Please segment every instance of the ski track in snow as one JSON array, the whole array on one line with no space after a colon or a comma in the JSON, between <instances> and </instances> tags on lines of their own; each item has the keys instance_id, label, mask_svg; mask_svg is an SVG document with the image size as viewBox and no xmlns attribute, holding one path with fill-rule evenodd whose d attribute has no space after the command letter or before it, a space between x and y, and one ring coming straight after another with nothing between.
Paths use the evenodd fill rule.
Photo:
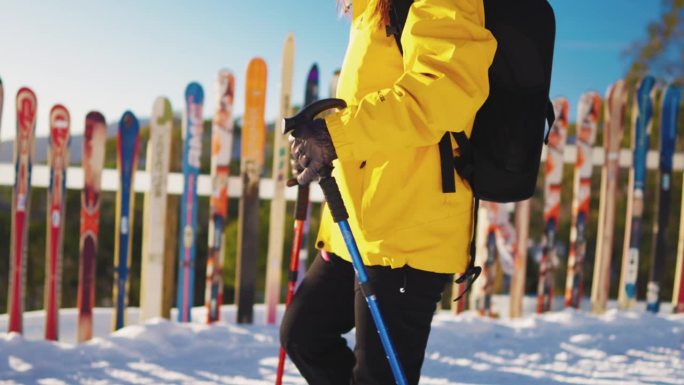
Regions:
<instances>
[{"instance_id":1,"label":"ski track in snow","mask_svg":"<svg viewBox=\"0 0 684 385\"><path fill-rule=\"evenodd\" d=\"M479 318L470 312L456 317L445 311L436 314L423 368L422 385L570 384L604 385L684 384L684 315L652 315L641 311L623 312L611 310L601 317L569 309L541 315L531 315L515 320L495 320ZM61 343L42 341L44 317L42 311L25 313L25 336L0 333L0 385L30 384L51 385L75 384L94 385L125 384L182 384L269 385L274 383L278 351L278 326L265 325L264 305L256 305L254 325L235 325L235 307L222 307L223 322L210 326L201 323L205 318L204 308L193 308L194 323L182 324L157 318L137 326L138 311L132 307L127 311L130 326L110 334L112 309L98 308L95 313L95 338L86 344L75 344L76 310L63 309L60 314ZM291 385L306 384L292 364L288 362L283 383ZM7 329L7 315L0 315L0 330ZM349 345L353 345L353 334L348 334Z\"/></svg>"}]
</instances>

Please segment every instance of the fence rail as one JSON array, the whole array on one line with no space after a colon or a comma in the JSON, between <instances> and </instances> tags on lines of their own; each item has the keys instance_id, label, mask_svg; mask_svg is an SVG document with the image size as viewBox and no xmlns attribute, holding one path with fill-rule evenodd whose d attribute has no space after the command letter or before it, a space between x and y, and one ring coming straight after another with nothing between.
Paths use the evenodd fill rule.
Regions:
<instances>
[{"instance_id":1,"label":"fence rail","mask_svg":"<svg viewBox=\"0 0 684 385\"><path fill-rule=\"evenodd\" d=\"M48 188L49 183L49 168L45 165L33 165L31 186ZM81 167L69 167L67 171L67 189L76 190L82 190L84 182L83 171ZM104 169L102 175L102 190L113 192L118 191L118 173L116 169ZM0 163L0 186L13 186L15 175L14 165L6 163ZM149 191L150 179L146 171L138 170L135 175L134 186L135 193L143 193ZM169 173L167 188L169 194L178 195L182 194L183 183L182 178L182 173ZM260 181L259 192L261 199L270 200L273 195L274 185L273 180L264 178ZM198 196L209 196L211 192L211 180L209 175L199 175L198 186ZM239 176L229 177L229 185L228 189L230 197L239 197L242 190L242 182ZM323 201L323 195L318 185L311 186L311 200L317 202ZM287 200L295 201L297 193L295 188L287 188L285 194Z\"/></svg>"},{"instance_id":2,"label":"fence rail","mask_svg":"<svg viewBox=\"0 0 684 385\"><path fill-rule=\"evenodd\" d=\"M32 176L32 186L39 187L48 187L49 181L49 168L45 165L34 165ZM69 167L67 173L67 189L81 190L84 180L82 168L78 167ZM118 173L116 169L104 169L102 176L102 191L118 191ZM14 165L9 163L0 163L0 186L12 186L14 182ZM169 173L167 190L169 194L181 195L183 186L181 173ZM134 188L136 192L143 193L149 190L149 175L143 170L138 170L135 175ZM273 179L263 178L260 183L259 193L261 199L270 200L273 195ZM198 185L198 195L208 197L211 193L211 181L209 175L204 174L199 176ZM238 176L229 177L229 197L239 197L242 190L242 181ZM632 151L628 149L621 149L619 156L620 167L627 168L632 166ZM574 164L576 157L576 145L567 145L564 152L564 163L569 164ZM595 147L592 153L592 160L595 167L604 164L605 156L603 148ZM647 168L652 170L658 168L659 159L657 151L649 151L647 159ZM673 167L675 171L684 171L684 153L675 154ZM323 202L323 195L318 185L314 184L311 190L311 200L315 202ZM296 188L287 188L285 194L287 200L294 201L296 197ZM542 155L542 160L546 159L546 147Z\"/></svg>"}]
</instances>

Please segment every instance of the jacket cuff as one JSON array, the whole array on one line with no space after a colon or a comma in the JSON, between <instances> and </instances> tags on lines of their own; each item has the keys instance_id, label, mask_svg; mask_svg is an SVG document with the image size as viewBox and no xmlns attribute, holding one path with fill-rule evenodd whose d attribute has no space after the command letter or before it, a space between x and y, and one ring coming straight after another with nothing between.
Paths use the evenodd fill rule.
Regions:
<instances>
[{"instance_id":1,"label":"jacket cuff","mask_svg":"<svg viewBox=\"0 0 684 385\"><path fill-rule=\"evenodd\" d=\"M325 118L326 125L334 146L337 155L340 160L349 160L355 158L352 149L352 142L346 133L344 125L341 119L342 113L336 113Z\"/></svg>"}]
</instances>

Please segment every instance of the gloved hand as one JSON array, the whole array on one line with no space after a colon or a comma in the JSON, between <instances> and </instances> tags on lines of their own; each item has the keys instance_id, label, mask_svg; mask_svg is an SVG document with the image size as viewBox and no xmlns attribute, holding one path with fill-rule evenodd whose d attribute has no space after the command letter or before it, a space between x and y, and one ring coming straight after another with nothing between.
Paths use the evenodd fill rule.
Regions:
<instances>
[{"instance_id":1,"label":"gloved hand","mask_svg":"<svg viewBox=\"0 0 684 385\"><path fill-rule=\"evenodd\" d=\"M325 166L330 165L337 155L326 125L324 119L315 119L311 123L301 127L289 137L293 164L292 171L299 185L306 185L318 179L320 170Z\"/></svg>"}]
</instances>

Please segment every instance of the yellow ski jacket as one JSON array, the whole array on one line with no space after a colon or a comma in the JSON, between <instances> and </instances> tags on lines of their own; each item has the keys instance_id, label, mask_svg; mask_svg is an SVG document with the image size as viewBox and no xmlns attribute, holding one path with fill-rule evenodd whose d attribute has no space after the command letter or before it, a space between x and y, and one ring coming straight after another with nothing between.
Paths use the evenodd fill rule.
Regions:
<instances>
[{"instance_id":1,"label":"yellow ski jacket","mask_svg":"<svg viewBox=\"0 0 684 385\"><path fill-rule=\"evenodd\" d=\"M401 267L407 264L416 269L442 273L462 273L467 266L472 214L472 194L468 186L456 175L456 193L442 193L438 143L446 131L463 131L470 135L475 115L489 93L488 71L496 49L496 40L484 26L483 0L416 0L411 7L402 36L403 58L393 37L388 37L375 12L377 0L354 0L349 42L339 81L337 96L345 100L349 107L325 119L338 155L334 172L350 215L349 222L365 264ZM351 260L341 234L326 207L316 243L319 247Z\"/></svg>"}]
</instances>

